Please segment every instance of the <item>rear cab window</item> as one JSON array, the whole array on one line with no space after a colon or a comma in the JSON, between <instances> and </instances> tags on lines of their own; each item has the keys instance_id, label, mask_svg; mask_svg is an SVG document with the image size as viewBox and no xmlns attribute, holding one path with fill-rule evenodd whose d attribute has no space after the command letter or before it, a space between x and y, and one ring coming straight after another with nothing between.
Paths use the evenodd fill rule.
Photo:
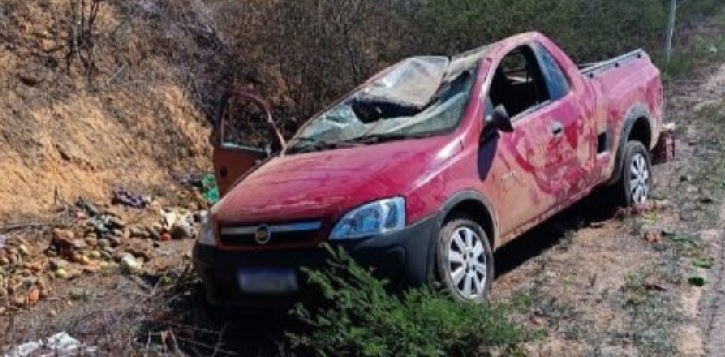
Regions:
<instances>
[{"instance_id":1,"label":"rear cab window","mask_svg":"<svg viewBox=\"0 0 725 357\"><path fill-rule=\"evenodd\" d=\"M568 94L570 90L570 84L561 67L546 47L538 43L535 46L535 52L541 68L543 76L549 91L550 98L553 102L562 98Z\"/></svg>"}]
</instances>

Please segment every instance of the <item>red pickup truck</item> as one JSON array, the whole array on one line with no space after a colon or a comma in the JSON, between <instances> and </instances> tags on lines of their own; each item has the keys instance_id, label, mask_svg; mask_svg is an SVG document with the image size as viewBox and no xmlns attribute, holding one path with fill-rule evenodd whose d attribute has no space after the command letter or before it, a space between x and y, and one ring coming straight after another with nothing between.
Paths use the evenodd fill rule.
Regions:
<instances>
[{"instance_id":1,"label":"red pickup truck","mask_svg":"<svg viewBox=\"0 0 725 357\"><path fill-rule=\"evenodd\" d=\"M304 287L300 266L318 266L326 259L320 243L344 246L352 257L401 289L439 281L456 297L466 301L484 301L494 278L494 250L598 188L608 189L624 206L648 201L652 185L651 157L662 146L663 88L658 70L642 50L588 66L577 66L559 47L541 33L525 33L453 57L423 56L409 58L389 67L309 120L286 144L268 116L270 151L223 141L224 104L231 98L247 97L269 113L262 99L232 91L223 97L213 162L223 199L211 208L194 250L195 267L200 272L210 301L218 304L250 306L281 303L295 298Z\"/></svg>"}]
</instances>

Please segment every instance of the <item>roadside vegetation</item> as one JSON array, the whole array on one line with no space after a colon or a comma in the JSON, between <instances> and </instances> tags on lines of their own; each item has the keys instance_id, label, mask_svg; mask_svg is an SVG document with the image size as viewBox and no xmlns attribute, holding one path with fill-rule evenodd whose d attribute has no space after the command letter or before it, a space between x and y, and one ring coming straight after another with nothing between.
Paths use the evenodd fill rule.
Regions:
<instances>
[{"instance_id":1,"label":"roadside vegetation","mask_svg":"<svg viewBox=\"0 0 725 357\"><path fill-rule=\"evenodd\" d=\"M409 291L401 295L393 295L389 293L385 282L374 278L371 272L359 266L342 250L336 251L329 247L330 255L328 268L318 271L307 271L309 282L319 289L321 298L312 305L299 303L291 313L302 322L303 326L289 335L292 347L297 348L312 356L362 356L366 357L383 356L489 356L493 352L505 355L521 355L520 343L525 340L526 332L511 322L509 312L513 305L501 302L493 302L486 305L462 304L434 289L422 288Z\"/></svg>"}]
</instances>

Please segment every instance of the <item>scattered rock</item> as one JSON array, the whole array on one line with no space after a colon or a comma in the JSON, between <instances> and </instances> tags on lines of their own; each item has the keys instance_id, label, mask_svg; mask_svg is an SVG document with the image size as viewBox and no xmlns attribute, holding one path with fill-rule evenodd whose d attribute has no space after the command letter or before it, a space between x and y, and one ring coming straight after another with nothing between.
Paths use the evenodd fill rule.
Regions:
<instances>
[{"instance_id":1,"label":"scattered rock","mask_svg":"<svg viewBox=\"0 0 725 357\"><path fill-rule=\"evenodd\" d=\"M161 235L159 240L162 241L170 241L172 238L171 234L169 232L165 232L162 234Z\"/></svg>"},{"instance_id":2,"label":"scattered rock","mask_svg":"<svg viewBox=\"0 0 725 357\"><path fill-rule=\"evenodd\" d=\"M0 266L6 266L10 264L10 261L7 256L0 254Z\"/></svg>"},{"instance_id":3,"label":"scattered rock","mask_svg":"<svg viewBox=\"0 0 725 357\"><path fill-rule=\"evenodd\" d=\"M105 248L111 247L111 243L109 239L103 238L97 240L97 246L102 249L107 249Z\"/></svg>"},{"instance_id":4,"label":"scattered rock","mask_svg":"<svg viewBox=\"0 0 725 357\"><path fill-rule=\"evenodd\" d=\"M99 215L100 211L95 205L81 197L77 202L78 203L75 204L84 209L87 214L92 217Z\"/></svg>"},{"instance_id":5,"label":"scattered rock","mask_svg":"<svg viewBox=\"0 0 725 357\"><path fill-rule=\"evenodd\" d=\"M148 230L145 230L139 227L132 227L130 228L129 229L129 236L133 238L148 238L149 234Z\"/></svg>"},{"instance_id":6,"label":"scattered rock","mask_svg":"<svg viewBox=\"0 0 725 357\"><path fill-rule=\"evenodd\" d=\"M123 229L125 226L125 222L123 222L120 218L111 216L112 217L108 217L108 226L112 229Z\"/></svg>"},{"instance_id":7,"label":"scattered rock","mask_svg":"<svg viewBox=\"0 0 725 357\"><path fill-rule=\"evenodd\" d=\"M655 207L653 203L649 201L644 203L639 204L635 204L632 208L633 213L636 215L643 215L653 211Z\"/></svg>"},{"instance_id":8,"label":"scattered rock","mask_svg":"<svg viewBox=\"0 0 725 357\"><path fill-rule=\"evenodd\" d=\"M52 231L52 237L54 240L58 240L68 242L70 243L75 237L74 232L71 230L56 228Z\"/></svg>"},{"instance_id":9,"label":"scattered rock","mask_svg":"<svg viewBox=\"0 0 725 357\"><path fill-rule=\"evenodd\" d=\"M120 261L122 270L127 273L133 274L139 272L142 268L143 265L141 261L137 259L131 254L125 254Z\"/></svg>"},{"instance_id":10,"label":"scattered rock","mask_svg":"<svg viewBox=\"0 0 725 357\"><path fill-rule=\"evenodd\" d=\"M37 277L33 276L27 276L29 277L25 277L21 280L21 284L24 285L30 286L31 285L35 285L38 281L39 280Z\"/></svg>"},{"instance_id":11,"label":"scattered rock","mask_svg":"<svg viewBox=\"0 0 725 357\"><path fill-rule=\"evenodd\" d=\"M20 307L21 307L25 306L26 302L26 298L22 296L17 296L12 299L13 306L14 305Z\"/></svg>"},{"instance_id":12,"label":"scattered rock","mask_svg":"<svg viewBox=\"0 0 725 357\"><path fill-rule=\"evenodd\" d=\"M654 208L659 210L663 210L669 208L671 202L665 199L660 199L658 200L654 200Z\"/></svg>"},{"instance_id":13,"label":"scattered rock","mask_svg":"<svg viewBox=\"0 0 725 357\"><path fill-rule=\"evenodd\" d=\"M89 246L93 247L97 246L97 239L94 237L88 237L85 239L85 243Z\"/></svg>"},{"instance_id":14,"label":"scattered rock","mask_svg":"<svg viewBox=\"0 0 725 357\"><path fill-rule=\"evenodd\" d=\"M76 300L87 300L90 296L91 295L90 291L82 288L74 288L70 291L69 295L71 299Z\"/></svg>"},{"instance_id":15,"label":"scattered rock","mask_svg":"<svg viewBox=\"0 0 725 357\"><path fill-rule=\"evenodd\" d=\"M82 265L87 265L91 264L91 261L89 257L84 255L79 255L77 259L77 262Z\"/></svg>"},{"instance_id":16,"label":"scattered rock","mask_svg":"<svg viewBox=\"0 0 725 357\"><path fill-rule=\"evenodd\" d=\"M68 274L68 279L73 279L82 275L82 271L78 269L71 268L67 270Z\"/></svg>"},{"instance_id":17,"label":"scattered rock","mask_svg":"<svg viewBox=\"0 0 725 357\"><path fill-rule=\"evenodd\" d=\"M116 247L120 245L121 245L121 238L116 236L111 236L106 239L110 242L110 243L112 247Z\"/></svg>"},{"instance_id":18,"label":"scattered rock","mask_svg":"<svg viewBox=\"0 0 725 357\"><path fill-rule=\"evenodd\" d=\"M56 258L52 258L48 261L52 270L56 270L63 269L67 268L69 266L69 262L65 260Z\"/></svg>"},{"instance_id":19,"label":"scattered rock","mask_svg":"<svg viewBox=\"0 0 725 357\"><path fill-rule=\"evenodd\" d=\"M129 253L136 257L142 258L144 260L150 260L151 256L150 252L149 251L146 247L129 247L126 249L126 253Z\"/></svg>"},{"instance_id":20,"label":"scattered rock","mask_svg":"<svg viewBox=\"0 0 725 357\"><path fill-rule=\"evenodd\" d=\"M59 268L55 270L54 274L57 278L64 279L68 279L69 275L67 270L63 268Z\"/></svg>"},{"instance_id":21,"label":"scattered rock","mask_svg":"<svg viewBox=\"0 0 725 357\"><path fill-rule=\"evenodd\" d=\"M648 243L655 244L661 243L662 239L662 237L660 233L655 231L647 231L645 235L645 239Z\"/></svg>"},{"instance_id":22,"label":"scattered rock","mask_svg":"<svg viewBox=\"0 0 725 357\"><path fill-rule=\"evenodd\" d=\"M27 297L27 301L28 305L33 306L40 300L40 291L41 290L36 287L35 287L28 293Z\"/></svg>"},{"instance_id":23,"label":"scattered rock","mask_svg":"<svg viewBox=\"0 0 725 357\"><path fill-rule=\"evenodd\" d=\"M177 220L172 226L170 232L172 239L190 239L194 237L194 227L186 220Z\"/></svg>"},{"instance_id":24,"label":"scattered rock","mask_svg":"<svg viewBox=\"0 0 725 357\"><path fill-rule=\"evenodd\" d=\"M148 227L147 226L147 231L152 239L157 240L161 240L161 235L164 230L162 225L158 223L154 223L154 224Z\"/></svg>"},{"instance_id":25,"label":"scattered rock","mask_svg":"<svg viewBox=\"0 0 725 357\"><path fill-rule=\"evenodd\" d=\"M82 250L86 248L88 246L85 240L77 239L75 240L73 240L71 246L76 250Z\"/></svg>"},{"instance_id":26,"label":"scattered rock","mask_svg":"<svg viewBox=\"0 0 725 357\"><path fill-rule=\"evenodd\" d=\"M690 186L687 187L686 190L687 193L692 194L697 193L699 191L698 187L690 185Z\"/></svg>"},{"instance_id":27,"label":"scattered rock","mask_svg":"<svg viewBox=\"0 0 725 357\"><path fill-rule=\"evenodd\" d=\"M18 247L18 252L23 256L29 256L31 252L30 251L28 247L24 244L20 244Z\"/></svg>"},{"instance_id":28,"label":"scattered rock","mask_svg":"<svg viewBox=\"0 0 725 357\"><path fill-rule=\"evenodd\" d=\"M99 272L101 269L100 265L92 264L88 265L86 265L81 268L82 272L84 273L93 274Z\"/></svg>"}]
</instances>

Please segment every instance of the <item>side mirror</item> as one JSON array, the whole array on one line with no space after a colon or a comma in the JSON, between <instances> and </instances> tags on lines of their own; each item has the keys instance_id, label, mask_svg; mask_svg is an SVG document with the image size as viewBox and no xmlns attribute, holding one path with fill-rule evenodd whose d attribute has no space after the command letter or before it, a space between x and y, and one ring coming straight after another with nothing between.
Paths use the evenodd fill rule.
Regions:
<instances>
[{"instance_id":1,"label":"side mirror","mask_svg":"<svg viewBox=\"0 0 725 357\"><path fill-rule=\"evenodd\" d=\"M490 125L500 131L505 132L513 132L513 127L510 116L503 105L499 105L495 107L495 108L493 113L486 118L486 125Z\"/></svg>"}]
</instances>

